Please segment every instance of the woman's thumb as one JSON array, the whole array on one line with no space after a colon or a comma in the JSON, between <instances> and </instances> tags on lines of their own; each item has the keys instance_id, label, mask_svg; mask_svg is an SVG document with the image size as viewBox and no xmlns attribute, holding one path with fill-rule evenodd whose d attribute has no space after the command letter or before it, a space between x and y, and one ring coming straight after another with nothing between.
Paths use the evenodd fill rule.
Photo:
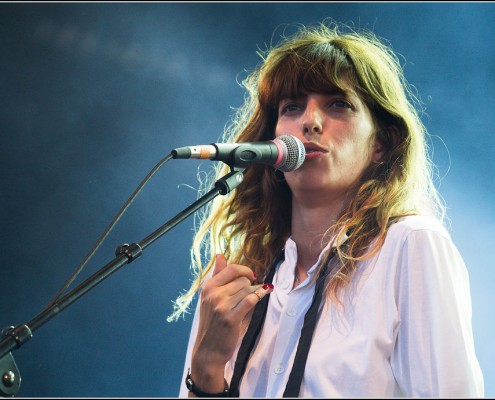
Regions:
<instances>
[{"instance_id":1,"label":"woman's thumb","mask_svg":"<svg viewBox=\"0 0 495 400\"><path fill-rule=\"evenodd\" d=\"M213 276L220 272L225 268L227 267L227 261L224 255L225 254L217 254L216 257L215 262L215 266L213 272Z\"/></svg>"}]
</instances>

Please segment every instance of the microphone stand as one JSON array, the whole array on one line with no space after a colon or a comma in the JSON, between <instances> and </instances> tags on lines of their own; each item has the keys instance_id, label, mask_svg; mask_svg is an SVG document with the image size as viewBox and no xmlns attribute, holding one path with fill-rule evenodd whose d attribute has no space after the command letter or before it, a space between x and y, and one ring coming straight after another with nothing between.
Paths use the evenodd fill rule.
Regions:
<instances>
[{"instance_id":1,"label":"microphone stand","mask_svg":"<svg viewBox=\"0 0 495 400\"><path fill-rule=\"evenodd\" d=\"M59 313L116 271L126 264L130 263L142 254L143 250L185 219L220 194L224 195L229 193L243 181L243 169L231 167L231 172L215 182L214 188L138 243L126 244L119 245L116 250L116 258L108 263L59 300L43 311L26 324L4 328L1 333L3 338L0 342L0 396L5 397L12 397L19 391L21 380L20 374L11 352L19 348L26 342L32 338L32 333L54 317Z\"/></svg>"}]
</instances>

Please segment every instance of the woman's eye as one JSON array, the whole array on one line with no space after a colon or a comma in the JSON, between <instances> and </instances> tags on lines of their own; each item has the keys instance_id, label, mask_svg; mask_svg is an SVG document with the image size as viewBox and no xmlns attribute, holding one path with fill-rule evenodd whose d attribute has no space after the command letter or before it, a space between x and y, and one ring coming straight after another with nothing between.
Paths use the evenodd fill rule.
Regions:
<instances>
[{"instance_id":1,"label":"woman's eye","mask_svg":"<svg viewBox=\"0 0 495 400\"><path fill-rule=\"evenodd\" d=\"M344 100L335 100L335 101L331 103L331 107L340 108L352 108L352 105L348 102Z\"/></svg>"},{"instance_id":2,"label":"woman's eye","mask_svg":"<svg viewBox=\"0 0 495 400\"><path fill-rule=\"evenodd\" d=\"M294 103L291 103L287 104L282 107L281 108L281 113L282 115L288 113L300 110L300 106Z\"/></svg>"}]
</instances>

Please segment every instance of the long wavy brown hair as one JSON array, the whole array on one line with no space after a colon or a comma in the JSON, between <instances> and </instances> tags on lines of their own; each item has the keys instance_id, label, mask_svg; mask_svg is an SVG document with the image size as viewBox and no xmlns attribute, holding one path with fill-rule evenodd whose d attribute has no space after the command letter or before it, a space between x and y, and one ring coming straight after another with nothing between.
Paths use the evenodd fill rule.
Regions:
<instances>
[{"instance_id":1,"label":"long wavy brown hair","mask_svg":"<svg viewBox=\"0 0 495 400\"><path fill-rule=\"evenodd\" d=\"M296 32L290 36L282 35L280 43L260 53L263 61L242 83L246 90L245 102L233 116L222 137L225 142L246 142L267 141L274 138L279 100L289 97L295 98L304 94L332 92L336 88L343 90L349 83L371 111L376 129L376 137L387 149L385 157L366 174L335 225L329 227L329 232L339 232L333 239L339 244L347 234L346 245L337 248L341 264L337 274L330 280L327 290L328 296L338 300L338 291L347 285L358 262L376 253L382 245L389 227L398 217L414 214L433 215L443 221L444 208L433 181L433 165L429 157L426 132L420 118L421 103L406 80L399 59L389 44L370 31L350 29L327 20L313 27L298 26ZM228 195L216 198L212 203L196 216L196 232L191 249L191 267L194 277L191 287L176 299L174 311L167 319L171 322L187 312L191 301L214 266L215 254L224 253L229 262L247 265L254 270L261 281L266 274L270 264L291 234L291 191L284 179L269 166L252 165L244 171L244 181ZM214 181L229 173L229 166L219 164L203 183L206 191Z\"/></svg>"}]
</instances>

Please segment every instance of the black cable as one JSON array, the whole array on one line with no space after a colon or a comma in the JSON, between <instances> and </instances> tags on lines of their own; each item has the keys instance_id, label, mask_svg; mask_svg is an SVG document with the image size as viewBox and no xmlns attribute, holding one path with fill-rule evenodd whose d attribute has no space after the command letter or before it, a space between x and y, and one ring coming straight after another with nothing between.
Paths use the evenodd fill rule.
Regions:
<instances>
[{"instance_id":1,"label":"black cable","mask_svg":"<svg viewBox=\"0 0 495 400\"><path fill-rule=\"evenodd\" d=\"M132 203L145 185L158 170L160 168L174 156L170 153L155 166L142 181L136 189L118 212L114 218L106 229L86 256L67 280L62 287L49 302L45 307L45 311L58 300L80 273L84 267L94 255L108 235L127 209Z\"/></svg>"}]
</instances>

